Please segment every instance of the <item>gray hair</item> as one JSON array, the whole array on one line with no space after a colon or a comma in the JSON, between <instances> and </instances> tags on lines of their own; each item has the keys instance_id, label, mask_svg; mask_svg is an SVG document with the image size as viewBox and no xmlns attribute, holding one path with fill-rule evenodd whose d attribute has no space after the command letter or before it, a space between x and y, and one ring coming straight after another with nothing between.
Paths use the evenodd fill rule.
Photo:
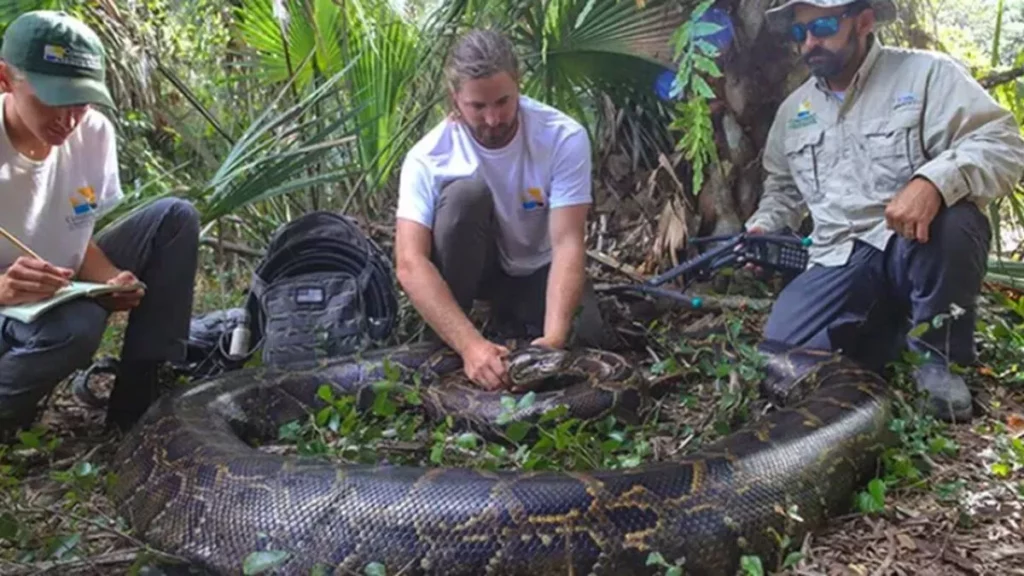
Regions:
<instances>
[{"instance_id":1,"label":"gray hair","mask_svg":"<svg viewBox=\"0 0 1024 576\"><path fill-rule=\"evenodd\" d=\"M473 29L466 34L455 44L445 67L445 75L449 89L454 93L458 91L464 81L485 78L503 71L508 73L515 81L519 78L518 60L515 54L512 44L506 36L497 31L486 29Z\"/></svg>"}]
</instances>

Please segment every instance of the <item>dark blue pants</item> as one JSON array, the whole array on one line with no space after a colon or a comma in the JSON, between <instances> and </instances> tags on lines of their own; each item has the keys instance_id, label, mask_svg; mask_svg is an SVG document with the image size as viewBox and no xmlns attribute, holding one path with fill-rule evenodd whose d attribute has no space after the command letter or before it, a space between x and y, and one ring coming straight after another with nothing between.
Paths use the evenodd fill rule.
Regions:
<instances>
[{"instance_id":1,"label":"dark blue pants","mask_svg":"<svg viewBox=\"0 0 1024 576\"><path fill-rule=\"evenodd\" d=\"M184 358L193 300L194 281L198 255L199 215L191 204L177 198L167 198L156 201L113 228L105 229L96 239L97 244L118 268L131 271L147 285L147 291L138 307L129 313L121 356L123 361L179 361ZM109 315L108 311L93 299L78 299L55 308L30 325L0 316L0 426L7 420L29 422L34 419L38 401L75 370L88 365L101 342Z\"/></svg>"},{"instance_id":2,"label":"dark blue pants","mask_svg":"<svg viewBox=\"0 0 1024 576\"><path fill-rule=\"evenodd\" d=\"M987 267L991 230L988 219L973 203L962 202L941 210L930 226L930 240L924 244L892 236L884 252L857 240L849 262L845 266L831 267L815 266L798 276L780 293L765 327L765 337L798 345L840 351L874 370L881 370L887 362L896 359L904 347L963 365L975 363L974 327L976 316L976 302ZM909 329L942 314L949 314L954 304L964 311L957 319L947 318L941 327L930 329L918 338L908 336Z\"/></svg>"}]
</instances>

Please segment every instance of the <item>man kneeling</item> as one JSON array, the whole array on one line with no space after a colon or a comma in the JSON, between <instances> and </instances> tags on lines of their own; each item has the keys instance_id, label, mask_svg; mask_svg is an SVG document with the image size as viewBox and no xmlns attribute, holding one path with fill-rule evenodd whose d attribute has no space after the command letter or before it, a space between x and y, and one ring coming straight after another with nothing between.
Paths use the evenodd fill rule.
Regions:
<instances>
[{"instance_id":1,"label":"man kneeling","mask_svg":"<svg viewBox=\"0 0 1024 576\"><path fill-rule=\"evenodd\" d=\"M0 185L0 224L44 260L25 255L12 243L0 240L0 306L42 301L72 280L125 285L141 280L148 288L101 299L79 299L56 307L29 325L0 315L0 437L34 422L40 399L76 369L86 367L100 344L110 312L131 309L120 364L107 415L107 426L124 429L135 423L157 394L157 370L163 362L183 359L188 332L197 259L199 219L191 204L177 199L158 200L93 240L94 222L122 200L113 124L90 105L114 106L105 85L105 54L97 36L81 22L63 13L40 11L22 14L6 31L0 56Z\"/></svg>"},{"instance_id":2,"label":"man kneeling","mask_svg":"<svg viewBox=\"0 0 1024 576\"><path fill-rule=\"evenodd\" d=\"M766 337L801 345L842 351L878 371L907 344L927 360L915 373L916 385L930 398L927 407L934 416L948 420L969 420L972 399L963 379L948 368L950 362L968 366L975 361L974 330L976 303L986 269L991 232L984 210L993 199L1011 192L1024 166L1024 146L1015 119L954 61L940 54L882 47L873 27L896 18L892 0L792 0L768 12L770 25L789 32L813 75L784 101L769 134L763 161L767 176L762 202L746 226L751 232L797 227L807 211L814 221L811 267L781 292L766 326ZM946 314L957 316L917 337L908 337L908 329Z\"/></svg>"},{"instance_id":3,"label":"man kneeling","mask_svg":"<svg viewBox=\"0 0 1024 576\"><path fill-rule=\"evenodd\" d=\"M559 348L573 341L598 347L609 338L585 273L585 223L591 199L591 150L588 135L580 124L560 111L519 94L517 59L508 40L496 31L473 30L461 39L454 49L446 70L454 112L414 146L403 163L397 212L396 254L398 278L413 304L433 331L461 355L467 376L483 388L494 389L508 385L504 347L485 339L467 317L474 299L491 300L494 320L510 335L533 338L536 344Z\"/></svg>"}]
</instances>

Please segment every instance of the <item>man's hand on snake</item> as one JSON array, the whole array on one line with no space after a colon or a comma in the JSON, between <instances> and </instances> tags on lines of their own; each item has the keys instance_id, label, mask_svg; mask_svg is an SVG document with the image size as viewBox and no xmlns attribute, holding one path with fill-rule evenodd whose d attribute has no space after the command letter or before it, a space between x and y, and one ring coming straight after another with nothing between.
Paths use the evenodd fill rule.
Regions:
<instances>
[{"instance_id":1,"label":"man's hand on snake","mask_svg":"<svg viewBox=\"0 0 1024 576\"><path fill-rule=\"evenodd\" d=\"M929 239L929 228L932 221L942 206L942 197L935 185L923 178L914 178L889 203L885 211L885 216L888 227L908 240L916 240L922 243L927 243Z\"/></svg>"},{"instance_id":2,"label":"man's hand on snake","mask_svg":"<svg viewBox=\"0 0 1024 576\"><path fill-rule=\"evenodd\" d=\"M509 378L505 359L510 351L505 347L482 338L465 349L462 355L465 374L477 385L486 390L495 390L501 388L507 388L511 383Z\"/></svg>"}]
</instances>

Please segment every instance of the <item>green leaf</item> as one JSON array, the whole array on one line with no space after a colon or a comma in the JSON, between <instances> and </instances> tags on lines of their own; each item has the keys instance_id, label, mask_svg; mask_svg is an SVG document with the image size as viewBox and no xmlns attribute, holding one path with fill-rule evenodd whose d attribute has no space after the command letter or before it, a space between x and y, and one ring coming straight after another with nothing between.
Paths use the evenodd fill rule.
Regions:
<instances>
[{"instance_id":1,"label":"green leaf","mask_svg":"<svg viewBox=\"0 0 1024 576\"><path fill-rule=\"evenodd\" d=\"M525 438L531 427L531 423L520 421L516 421L509 424L506 429L506 434L512 442L519 443Z\"/></svg>"},{"instance_id":2,"label":"green leaf","mask_svg":"<svg viewBox=\"0 0 1024 576\"><path fill-rule=\"evenodd\" d=\"M1000 478L1006 478L1010 476L1012 470L1010 464L1006 462L998 462L991 465L991 470L994 475Z\"/></svg>"},{"instance_id":3,"label":"green leaf","mask_svg":"<svg viewBox=\"0 0 1024 576\"><path fill-rule=\"evenodd\" d=\"M371 562L364 567L364 572L365 576L386 576L386 569L384 565L378 562Z\"/></svg>"},{"instance_id":4,"label":"green leaf","mask_svg":"<svg viewBox=\"0 0 1024 576\"><path fill-rule=\"evenodd\" d=\"M397 411L397 404L391 400L390 395L385 392L383 392L376 395L373 406L373 412L380 416L393 416Z\"/></svg>"},{"instance_id":5,"label":"green leaf","mask_svg":"<svg viewBox=\"0 0 1024 576\"><path fill-rule=\"evenodd\" d=\"M516 406L516 401L514 397L505 395L500 398L500 404L504 410L509 411L515 410Z\"/></svg>"},{"instance_id":6,"label":"green leaf","mask_svg":"<svg viewBox=\"0 0 1024 576\"><path fill-rule=\"evenodd\" d=\"M681 567L677 566L671 566L666 569L665 576L682 576L683 572Z\"/></svg>"},{"instance_id":7,"label":"green leaf","mask_svg":"<svg viewBox=\"0 0 1024 576\"><path fill-rule=\"evenodd\" d=\"M668 566L662 554L658 552L650 552L646 560L646 565L649 566L653 565Z\"/></svg>"},{"instance_id":8,"label":"green leaf","mask_svg":"<svg viewBox=\"0 0 1024 576\"><path fill-rule=\"evenodd\" d=\"M517 410L523 410L527 409L533 405L535 401L536 397L536 393L534 391L530 391L521 397L517 405Z\"/></svg>"},{"instance_id":9,"label":"green leaf","mask_svg":"<svg viewBox=\"0 0 1024 576\"><path fill-rule=\"evenodd\" d=\"M40 437L35 433L31 431L22 431L18 433L18 437L21 443L25 447L35 449L41 448L42 444Z\"/></svg>"},{"instance_id":10,"label":"green leaf","mask_svg":"<svg viewBox=\"0 0 1024 576\"><path fill-rule=\"evenodd\" d=\"M77 546L81 539L81 533L72 533L74 534L62 535L57 537L51 541L50 546L52 551L49 555L50 558L60 560Z\"/></svg>"},{"instance_id":11,"label":"green leaf","mask_svg":"<svg viewBox=\"0 0 1024 576\"><path fill-rule=\"evenodd\" d=\"M325 384L319 387L317 391L317 396L321 399L330 404L333 400L333 391L331 387Z\"/></svg>"},{"instance_id":12,"label":"green leaf","mask_svg":"<svg viewBox=\"0 0 1024 576\"><path fill-rule=\"evenodd\" d=\"M912 338L918 338L927 332L930 328L930 324L927 322L922 322L917 325L909 331L908 336Z\"/></svg>"},{"instance_id":13,"label":"green leaf","mask_svg":"<svg viewBox=\"0 0 1024 576\"><path fill-rule=\"evenodd\" d=\"M437 442L432 445L430 453L430 461L435 464L439 464L442 462L444 450L444 442Z\"/></svg>"},{"instance_id":14,"label":"green leaf","mask_svg":"<svg viewBox=\"0 0 1024 576\"><path fill-rule=\"evenodd\" d=\"M861 491L858 495L858 507L863 513L872 514L883 511L885 507L885 496L886 488L883 480L876 478L869 482L867 491Z\"/></svg>"},{"instance_id":15,"label":"green leaf","mask_svg":"<svg viewBox=\"0 0 1024 576\"><path fill-rule=\"evenodd\" d=\"M741 557L741 567L746 576L764 576L764 571L761 559L757 556L746 555Z\"/></svg>"},{"instance_id":16,"label":"green leaf","mask_svg":"<svg viewBox=\"0 0 1024 576\"><path fill-rule=\"evenodd\" d=\"M477 435L471 432L467 432L458 436L456 440L457 445L465 449L471 450L476 449L478 443L477 440Z\"/></svg>"},{"instance_id":17,"label":"green leaf","mask_svg":"<svg viewBox=\"0 0 1024 576\"><path fill-rule=\"evenodd\" d=\"M803 552L795 551L789 553L786 557L783 563L782 567L783 569L791 567L798 563L798 562L804 558Z\"/></svg>"},{"instance_id":18,"label":"green leaf","mask_svg":"<svg viewBox=\"0 0 1024 576\"><path fill-rule=\"evenodd\" d=\"M715 78L720 77L722 73L717 64L708 57L699 55L694 55L694 64L697 69Z\"/></svg>"},{"instance_id":19,"label":"green leaf","mask_svg":"<svg viewBox=\"0 0 1024 576\"><path fill-rule=\"evenodd\" d=\"M284 563L290 557L290 553L285 551L257 551L249 554L243 561L243 574L249 576L263 573L276 567Z\"/></svg>"},{"instance_id":20,"label":"green leaf","mask_svg":"<svg viewBox=\"0 0 1024 576\"><path fill-rule=\"evenodd\" d=\"M724 29L722 25L710 22L696 22L693 27L692 34L693 37L699 38L712 35Z\"/></svg>"},{"instance_id":21,"label":"green leaf","mask_svg":"<svg viewBox=\"0 0 1024 576\"><path fill-rule=\"evenodd\" d=\"M385 358L385 361L383 367L386 379L391 382L398 382L401 376L400 369L393 363Z\"/></svg>"},{"instance_id":22,"label":"green leaf","mask_svg":"<svg viewBox=\"0 0 1024 576\"><path fill-rule=\"evenodd\" d=\"M696 94L704 98L713 99L717 96L701 75L692 75L692 83Z\"/></svg>"},{"instance_id":23,"label":"green leaf","mask_svg":"<svg viewBox=\"0 0 1024 576\"><path fill-rule=\"evenodd\" d=\"M706 56L714 58L720 55L718 47L703 39L697 39L694 44L698 50Z\"/></svg>"},{"instance_id":24,"label":"green leaf","mask_svg":"<svg viewBox=\"0 0 1024 576\"><path fill-rule=\"evenodd\" d=\"M886 487L884 481L878 478L870 480L868 487L869 492L875 499L878 504L884 505L886 492Z\"/></svg>"},{"instance_id":25,"label":"green leaf","mask_svg":"<svg viewBox=\"0 0 1024 576\"><path fill-rule=\"evenodd\" d=\"M19 531L19 524L17 519L11 514L6 512L0 516L0 539L5 539L14 544Z\"/></svg>"}]
</instances>

